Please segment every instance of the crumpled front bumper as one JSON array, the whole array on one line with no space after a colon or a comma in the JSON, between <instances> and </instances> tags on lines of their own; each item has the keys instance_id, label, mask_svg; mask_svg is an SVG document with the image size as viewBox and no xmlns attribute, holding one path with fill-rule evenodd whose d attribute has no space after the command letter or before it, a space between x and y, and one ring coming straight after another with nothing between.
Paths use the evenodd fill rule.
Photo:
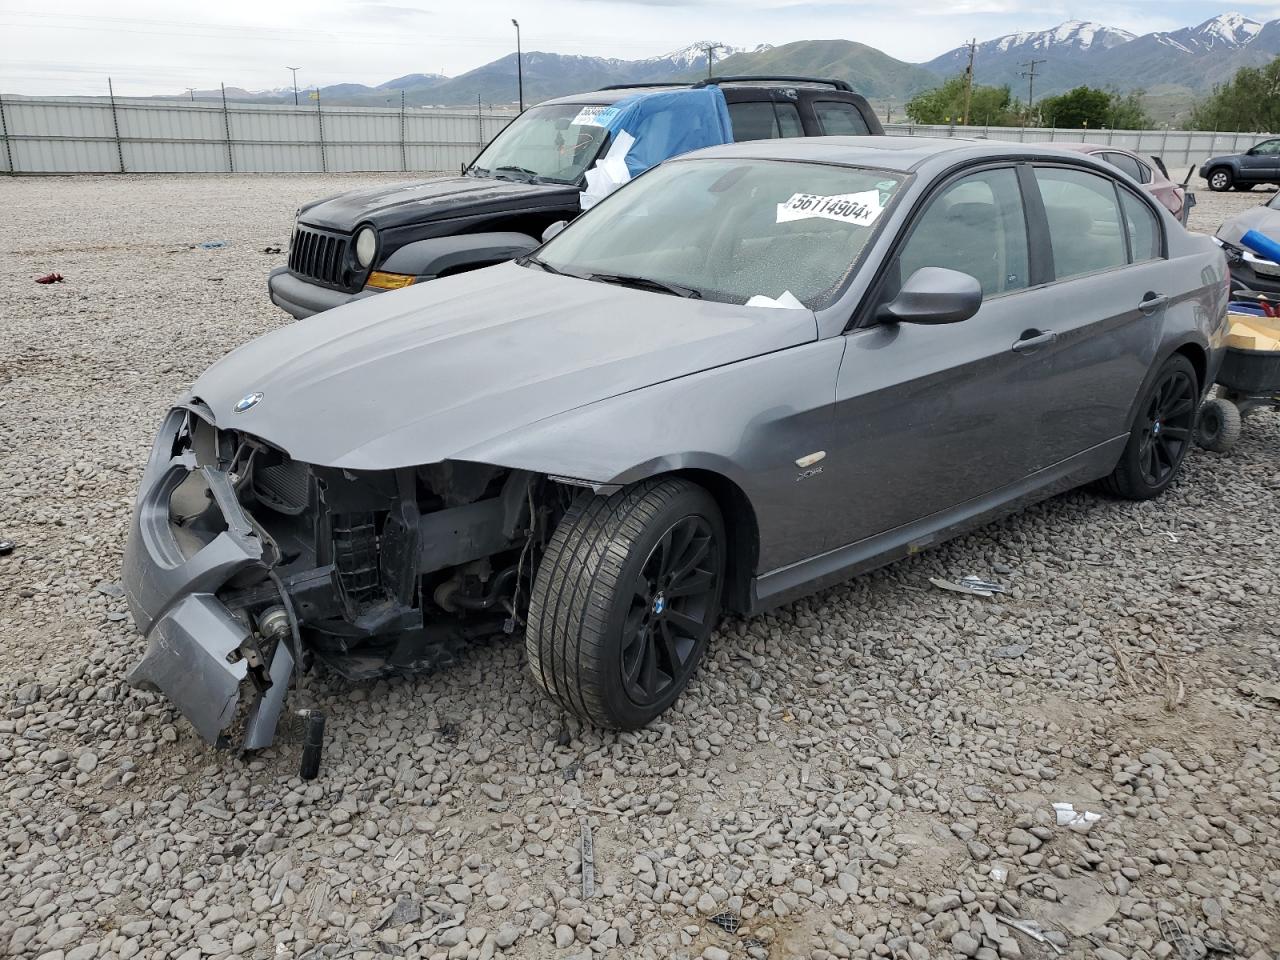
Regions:
<instances>
[{"instance_id":1,"label":"crumpled front bumper","mask_svg":"<svg viewBox=\"0 0 1280 960\"><path fill-rule=\"evenodd\" d=\"M127 677L132 686L162 691L209 744L225 744L223 733L233 721L248 671L247 663L235 653L252 634L249 625L226 608L214 594L233 576L250 567L262 565L263 544L238 501L228 473L197 464L193 451L173 452L188 411L176 407L165 419L142 480L124 556L122 582L136 626L147 639L147 652ZM170 497L193 470L201 472L228 528L195 551L181 547L170 520ZM285 644L278 644L269 670L271 686L255 700L246 718L242 748L256 749L270 745L282 709L294 660Z\"/></svg>"}]
</instances>

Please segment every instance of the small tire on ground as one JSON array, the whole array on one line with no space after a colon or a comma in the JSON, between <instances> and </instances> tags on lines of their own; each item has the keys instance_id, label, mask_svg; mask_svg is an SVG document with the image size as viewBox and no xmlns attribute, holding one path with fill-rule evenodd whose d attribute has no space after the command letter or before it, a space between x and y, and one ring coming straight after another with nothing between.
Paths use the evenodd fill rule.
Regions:
<instances>
[{"instance_id":1,"label":"small tire on ground","mask_svg":"<svg viewBox=\"0 0 1280 960\"><path fill-rule=\"evenodd\" d=\"M538 569L531 594L525 642L529 668L534 681L561 707L598 726L620 729L641 728L668 708L692 678L719 616L724 586L726 540L722 516L713 497L703 488L683 478L667 477L643 481L607 497L584 493L574 501L556 528ZM669 557L675 558L672 572L687 559L692 566L682 577L698 576L697 599L676 588L676 575L649 576ZM661 691L650 697L638 696L648 650L655 666L647 687ZM684 530L696 529L684 544Z\"/></svg>"},{"instance_id":2,"label":"small tire on ground","mask_svg":"<svg viewBox=\"0 0 1280 960\"><path fill-rule=\"evenodd\" d=\"M1097 487L1104 492L1123 499L1138 500L1152 499L1162 494L1177 477L1186 453L1194 441L1197 408L1200 396L1198 380L1194 367L1184 355L1176 353L1165 360L1154 376L1148 379L1136 408L1127 443L1113 472L1099 481ZM1175 439L1179 444L1175 455L1156 461L1161 467L1172 466L1167 474L1152 482L1144 473L1152 437L1151 412L1160 405L1165 385L1177 384L1179 395L1186 395L1185 401L1171 402L1169 410L1177 413L1168 417L1167 426L1163 426L1162 451Z\"/></svg>"},{"instance_id":3,"label":"small tire on ground","mask_svg":"<svg viewBox=\"0 0 1280 960\"><path fill-rule=\"evenodd\" d=\"M1199 446L1212 452L1225 453L1233 447L1240 437L1242 428L1242 419L1238 407L1228 399L1214 398L1205 402L1200 410L1197 425L1196 438Z\"/></svg>"},{"instance_id":4,"label":"small tire on ground","mask_svg":"<svg viewBox=\"0 0 1280 960\"><path fill-rule=\"evenodd\" d=\"M1207 179L1209 187L1212 191L1219 192L1224 192L1230 190L1233 185L1233 178L1229 169L1221 167L1210 171Z\"/></svg>"}]
</instances>

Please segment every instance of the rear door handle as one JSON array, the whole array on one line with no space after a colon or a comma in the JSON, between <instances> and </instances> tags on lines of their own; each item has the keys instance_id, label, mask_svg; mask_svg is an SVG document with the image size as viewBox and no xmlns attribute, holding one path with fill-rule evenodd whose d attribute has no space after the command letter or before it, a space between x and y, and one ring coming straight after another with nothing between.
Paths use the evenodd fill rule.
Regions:
<instances>
[{"instance_id":1,"label":"rear door handle","mask_svg":"<svg viewBox=\"0 0 1280 960\"><path fill-rule=\"evenodd\" d=\"M1139 305L1139 309L1143 314L1150 315L1160 308L1167 304L1169 297L1166 295L1160 295L1153 293L1147 293Z\"/></svg>"},{"instance_id":2,"label":"rear door handle","mask_svg":"<svg viewBox=\"0 0 1280 960\"><path fill-rule=\"evenodd\" d=\"M1045 346L1055 343L1057 339L1057 333L1050 331L1033 330L1024 331L1020 339L1013 344L1012 348L1013 352L1024 353L1033 352Z\"/></svg>"}]
</instances>

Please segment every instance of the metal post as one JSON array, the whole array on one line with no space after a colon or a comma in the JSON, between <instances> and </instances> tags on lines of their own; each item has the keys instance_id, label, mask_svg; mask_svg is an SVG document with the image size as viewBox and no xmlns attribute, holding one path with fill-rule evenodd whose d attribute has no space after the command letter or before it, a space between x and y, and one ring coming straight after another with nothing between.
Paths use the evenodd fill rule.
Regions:
<instances>
[{"instance_id":1,"label":"metal post","mask_svg":"<svg viewBox=\"0 0 1280 960\"><path fill-rule=\"evenodd\" d=\"M119 129L117 106L115 101L112 81L110 77L108 78L109 96L115 141L117 150L120 174L125 172L125 167Z\"/></svg>"},{"instance_id":2,"label":"metal post","mask_svg":"<svg viewBox=\"0 0 1280 960\"><path fill-rule=\"evenodd\" d=\"M327 161L325 145L323 122L323 117L320 100L320 88L317 86L315 93L317 108L320 152L321 156L322 172L327 172Z\"/></svg>"},{"instance_id":3,"label":"metal post","mask_svg":"<svg viewBox=\"0 0 1280 960\"><path fill-rule=\"evenodd\" d=\"M1162 140L1161 153L1162 160L1167 151L1167 149L1169 134L1169 128L1167 123L1166 123ZM1139 145L1141 142L1141 137L1139 137Z\"/></svg>"},{"instance_id":4,"label":"metal post","mask_svg":"<svg viewBox=\"0 0 1280 960\"><path fill-rule=\"evenodd\" d=\"M485 144L484 135L481 101L481 96L478 92L477 97L477 116L478 142L477 151L483 150Z\"/></svg>"},{"instance_id":5,"label":"metal post","mask_svg":"<svg viewBox=\"0 0 1280 960\"><path fill-rule=\"evenodd\" d=\"M8 163L8 172L11 174L17 172L14 164L10 138L7 123L7 119L4 110L4 105L3 98L0 96L0 136L4 138L7 159Z\"/></svg>"},{"instance_id":6,"label":"metal post","mask_svg":"<svg viewBox=\"0 0 1280 960\"><path fill-rule=\"evenodd\" d=\"M520 26L517 20L513 18L511 21L516 30L517 44L518 93L519 101L519 111L522 115L524 109L523 88L522 53L521 45Z\"/></svg>"},{"instance_id":7,"label":"metal post","mask_svg":"<svg viewBox=\"0 0 1280 960\"><path fill-rule=\"evenodd\" d=\"M400 142L402 166L402 171L407 171L407 158L405 138L405 91L401 89L400 94L401 103L400 106Z\"/></svg>"},{"instance_id":8,"label":"metal post","mask_svg":"<svg viewBox=\"0 0 1280 960\"><path fill-rule=\"evenodd\" d=\"M225 89L225 83L221 83L222 106L224 117L224 127L226 139L228 166L229 172L235 173L232 141L228 107Z\"/></svg>"}]
</instances>

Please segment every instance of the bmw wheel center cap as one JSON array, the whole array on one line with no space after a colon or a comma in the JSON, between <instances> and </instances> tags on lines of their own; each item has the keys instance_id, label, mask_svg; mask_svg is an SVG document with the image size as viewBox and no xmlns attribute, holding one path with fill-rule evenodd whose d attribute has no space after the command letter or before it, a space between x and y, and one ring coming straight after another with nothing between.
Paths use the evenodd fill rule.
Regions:
<instances>
[{"instance_id":1,"label":"bmw wheel center cap","mask_svg":"<svg viewBox=\"0 0 1280 960\"><path fill-rule=\"evenodd\" d=\"M255 392L246 395L235 404L234 409L235 413L243 413L253 408L259 404L263 398L262 392Z\"/></svg>"}]
</instances>

